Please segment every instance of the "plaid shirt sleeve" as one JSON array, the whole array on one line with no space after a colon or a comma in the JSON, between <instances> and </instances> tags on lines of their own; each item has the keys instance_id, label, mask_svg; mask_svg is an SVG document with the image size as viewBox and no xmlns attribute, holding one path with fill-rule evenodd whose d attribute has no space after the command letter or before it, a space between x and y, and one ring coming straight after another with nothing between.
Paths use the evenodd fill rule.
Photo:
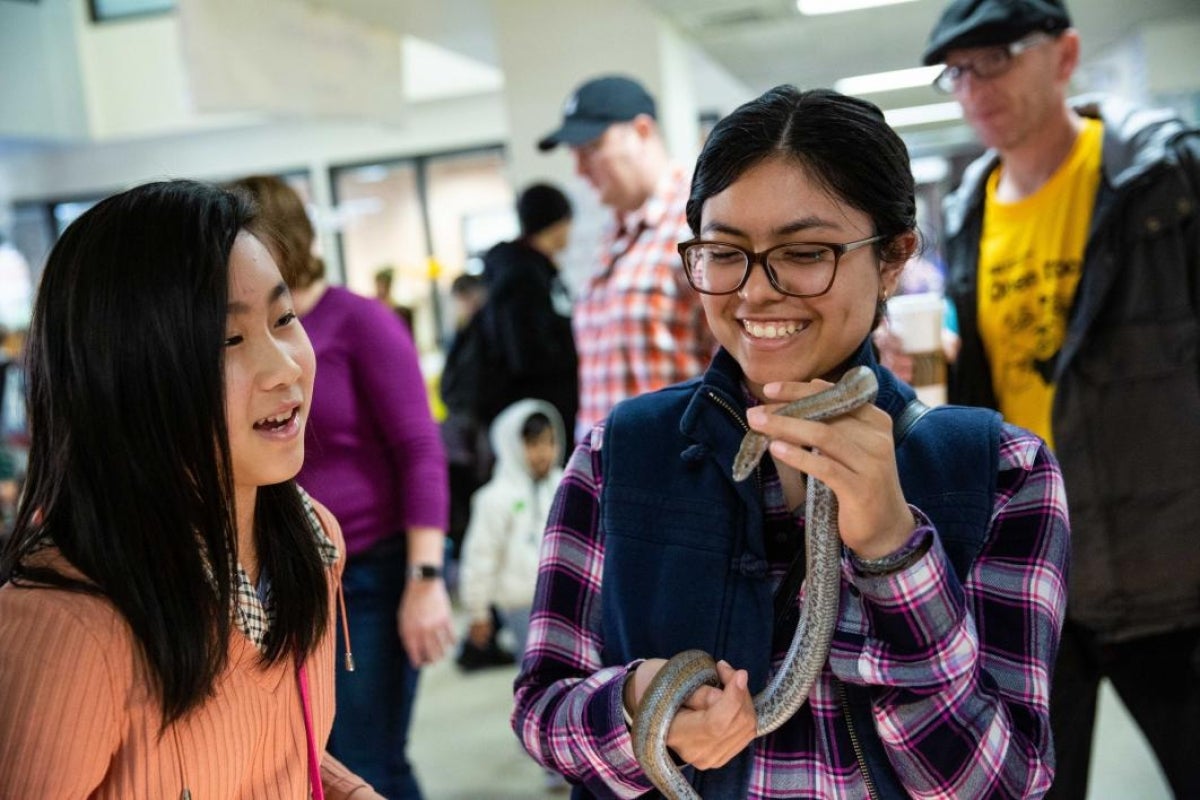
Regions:
<instances>
[{"instance_id":1,"label":"plaid shirt sleeve","mask_svg":"<svg viewBox=\"0 0 1200 800\"><path fill-rule=\"evenodd\" d=\"M542 546L538 582L524 660L516 681L513 729L536 761L584 785L597 797L635 798L652 789L636 760L622 710L622 691L625 677L639 662L609 668L602 665L599 617L599 593L604 551L599 537L600 453L604 427L600 424L574 452L552 506Z\"/></svg>"},{"instance_id":2,"label":"plaid shirt sleeve","mask_svg":"<svg viewBox=\"0 0 1200 800\"><path fill-rule=\"evenodd\" d=\"M959 583L929 522L916 533L933 536L929 552L910 567L896 574L869 577L856 572L850 560L846 562L842 618L830 661L833 672L845 681L884 688L874 703L875 725L906 788L916 798L1039 798L1049 787L1053 774L1049 714L1049 682L1065 611L1069 541L1066 502L1059 466L1042 441L1033 435L1006 425L1001 445L1001 464L991 532L965 583ZM841 636L848 629L860 635Z\"/></svg>"}]
</instances>

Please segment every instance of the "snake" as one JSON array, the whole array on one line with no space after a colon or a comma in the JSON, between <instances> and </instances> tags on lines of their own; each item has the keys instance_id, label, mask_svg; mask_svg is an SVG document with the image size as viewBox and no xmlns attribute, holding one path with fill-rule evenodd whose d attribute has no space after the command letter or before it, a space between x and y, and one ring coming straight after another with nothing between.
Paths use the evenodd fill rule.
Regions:
<instances>
[{"instance_id":1,"label":"snake","mask_svg":"<svg viewBox=\"0 0 1200 800\"><path fill-rule=\"evenodd\" d=\"M782 663L766 687L753 697L757 738L773 732L793 716L805 702L827 659L839 609L841 570L841 541L837 523L837 497L825 484L810 476L806 499L806 568L803 604L795 632ZM633 752L647 777L667 800L702 800L668 754L665 736L676 713L691 694L703 685L721 686L713 657L702 650L690 648L671 657L652 680L633 715L632 734ZM783 405L773 413L816 421L835 418L874 401L879 388L875 374L866 366L849 369L833 387ZM733 463L732 477L741 482L754 472L767 449L769 438L752 430L745 435Z\"/></svg>"}]
</instances>

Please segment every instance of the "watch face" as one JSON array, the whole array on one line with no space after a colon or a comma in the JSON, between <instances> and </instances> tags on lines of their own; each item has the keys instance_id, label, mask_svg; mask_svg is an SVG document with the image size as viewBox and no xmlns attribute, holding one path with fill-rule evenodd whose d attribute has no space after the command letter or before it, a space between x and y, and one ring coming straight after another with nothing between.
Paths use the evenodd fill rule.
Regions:
<instances>
[{"instance_id":1,"label":"watch face","mask_svg":"<svg viewBox=\"0 0 1200 800\"><path fill-rule=\"evenodd\" d=\"M410 567L409 573L410 577L417 579L432 579L441 577L442 573L442 569L434 565L423 564Z\"/></svg>"}]
</instances>

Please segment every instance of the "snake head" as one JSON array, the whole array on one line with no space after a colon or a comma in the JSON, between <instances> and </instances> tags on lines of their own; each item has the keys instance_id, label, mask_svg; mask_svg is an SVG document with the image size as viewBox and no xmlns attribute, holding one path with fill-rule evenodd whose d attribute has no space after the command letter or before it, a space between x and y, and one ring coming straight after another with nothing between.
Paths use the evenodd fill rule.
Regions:
<instances>
[{"instance_id":1,"label":"snake head","mask_svg":"<svg viewBox=\"0 0 1200 800\"><path fill-rule=\"evenodd\" d=\"M733 479L738 482L745 480L753 473L767 449L770 440L765 436L753 431L746 434L733 463L732 474Z\"/></svg>"},{"instance_id":2,"label":"snake head","mask_svg":"<svg viewBox=\"0 0 1200 800\"><path fill-rule=\"evenodd\" d=\"M847 371L834 386L809 396L792 401L777 409L774 413L790 417L823 420L844 414L860 406L874 401L878 391L877 377L870 368L860 365ZM748 431L744 437L733 464L732 476L735 481L743 481L753 472L766 452L770 439L755 431Z\"/></svg>"}]
</instances>

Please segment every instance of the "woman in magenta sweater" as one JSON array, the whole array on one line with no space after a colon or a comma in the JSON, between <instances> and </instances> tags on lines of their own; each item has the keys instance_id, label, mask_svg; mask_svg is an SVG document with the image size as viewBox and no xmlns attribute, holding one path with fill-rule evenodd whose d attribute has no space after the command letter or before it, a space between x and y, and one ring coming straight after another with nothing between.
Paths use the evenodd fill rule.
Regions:
<instances>
[{"instance_id":1,"label":"woman in magenta sweater","mask_svg":"<svg viewBox=\"0 0 1200 800\"><path fill-rule=\"evenodd\" d=\"M420 800L421 794L405 753L419 667L441 658L454 641L450 604L442 573L448 510L447 467L439 433L431 415L416 352L409 331L386 305L325 282L323 262L312 254L314 231L300 199L280 178L259 175L238 181L236 187L250 192L275 234L280 266L317 355L318 370L304 464L297 481L336 514L345 532L348 556L344 583L356 672L337 672L338 712L329 749L391 800Z\"/></svg>"}]
</instances>

